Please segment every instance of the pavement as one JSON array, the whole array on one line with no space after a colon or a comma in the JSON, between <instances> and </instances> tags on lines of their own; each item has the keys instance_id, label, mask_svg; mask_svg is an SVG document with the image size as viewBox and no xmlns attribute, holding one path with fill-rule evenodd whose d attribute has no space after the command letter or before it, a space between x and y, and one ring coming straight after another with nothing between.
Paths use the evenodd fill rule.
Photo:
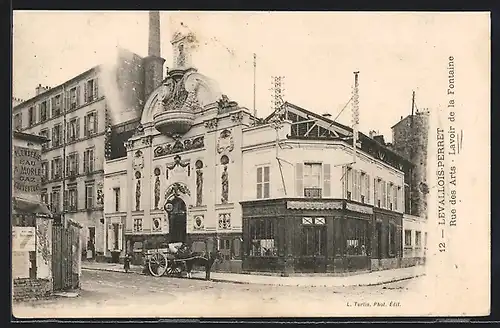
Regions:
<instances>
[{"instance_id":1,"label":"pavement","mask_svg":"<svg viewBox=\"0 0 500 328\"><path fill-rule=\"evenodd\" d=\"M425 275L425 266L415 266L413 267L376 271L345 276L301 276L287 277L251 274L242 274L219 272L211 272L211 280L217 282L223 282L243 284L254 284L280 286L319 287L341 287L372 286L381 285L406 280ZM82 270L91 270L117 272L121 272L126 274L122 264L94 262L82 262ZM192 279L205 279L205 272L197 271L192 271ZM142 274L142 267L132 265L128 274Z\"/></svg>"}]
</instances>

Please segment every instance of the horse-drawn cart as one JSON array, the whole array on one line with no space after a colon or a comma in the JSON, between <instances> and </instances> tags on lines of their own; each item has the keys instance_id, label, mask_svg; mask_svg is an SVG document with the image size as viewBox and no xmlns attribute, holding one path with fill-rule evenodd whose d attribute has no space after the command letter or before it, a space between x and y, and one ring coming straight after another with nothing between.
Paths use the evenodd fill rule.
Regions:
<instances>
[{"instance_id":1,"label":"horse-drawn cart","mask_svg":"<svg viewBox=\"0 0 500 328\"><path fill-rule=\"evenodd\" d=\"M209 254L197 253L193 252L184 244L178 244L177 242L178 249L173 248L171 244L164 245L160 248L152 249L147 250L145 254L145 270L155 277L159 277L164 275L173 276L181 276L182 272L186 272L188 277L190 278L192 269L194 265L205 267L206 279L210 279L210 271L213 264L216 260L222 260L219 252L216 252L214 257Z\"/></svg>"}]
</instances>

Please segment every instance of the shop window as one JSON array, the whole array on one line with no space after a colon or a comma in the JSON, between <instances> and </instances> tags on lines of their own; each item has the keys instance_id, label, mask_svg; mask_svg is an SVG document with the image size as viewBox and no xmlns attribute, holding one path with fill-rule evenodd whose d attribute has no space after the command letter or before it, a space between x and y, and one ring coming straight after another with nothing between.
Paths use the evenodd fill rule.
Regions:
<instances>
[{"instance_id":1,"label":"shop window","mask_svg":"<svg viewBox=\"0 0 500 328\"><path fill-rule=\"evenodd\" d=\"M368 225L367 221L355 219L347 219L345 222L345 227L344 234L346 242L346 246L345 255L360 255L364 256L367 255L367 247L368 243L367 232Z\"/></svg>"},{"instance_id":2,"label":"shop window","mask_svg":"<svg viewBox=\"0 0 500 328\"><path fill-rule=\"evenodd\" d=\"M274 219L268 218L270 219L254 219L250 221L250 239L251 243L250 252L250 256L262 256L264 257L277 256L277 247L275 239L275 223Z\"/></svg>"},{"instance_id":3,"label":"shop window","mask_svg":"<svg viewBox=\"0 0 500 328\"><path fill-rule=\"evenodd\" d=\"M411 235L411 230L405 230L404 241L405 247L410 247L412 246Z\"/></svg>"},{"instance_id":4,"label":"shop window","mask_svg":"<svg viewBox=\"0 0 500 328\"><path fill-rule=\"evenodd\" d=\"M303 222L307 222L302 227L302 255L307 256L326 256L326 230L324 224L324 218L303 218Z\"/></svg>"}]
</instances>

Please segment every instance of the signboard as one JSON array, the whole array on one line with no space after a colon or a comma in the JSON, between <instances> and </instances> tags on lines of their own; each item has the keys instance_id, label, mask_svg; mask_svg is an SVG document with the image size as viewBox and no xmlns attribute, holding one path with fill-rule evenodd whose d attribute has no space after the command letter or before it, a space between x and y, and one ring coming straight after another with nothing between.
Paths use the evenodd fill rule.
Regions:
<instances>
[{"instance_id":1,"label":"signboard","mask_svg":"<svg viewBox=\"0 0 500 328\"><path fill-rule=\"evenodd\" d=\"M12 251L17 252L28 252L36 250L35 241L36 241L35 234L35 227L12 227Z\"/></svg>"},{"instance_id":2,"label":"signboard","mask_svg":"<svg viewBox=\"0 0 500 328\"><path fill-rule=\"evenodd\" d=\"M14 146L14 192L25 193L40 193L42 175L41 160L41 150L37 150L29 148Z\"/></svg>"}]
</instances>

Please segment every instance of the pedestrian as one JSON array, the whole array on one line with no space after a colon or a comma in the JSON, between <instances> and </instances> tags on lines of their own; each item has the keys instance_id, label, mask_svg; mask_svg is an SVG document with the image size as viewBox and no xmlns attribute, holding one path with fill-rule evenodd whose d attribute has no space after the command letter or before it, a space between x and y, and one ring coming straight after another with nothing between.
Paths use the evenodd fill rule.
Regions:
<instances>
[{"instance_id":1,"label":"pedestrian","mask_svg":"<svg viewBox=\"0 0 500 328\"><path fill-rule=\"evenodd\" d=\"M124 269L127 274L130 269L130 264L132 257L130 253L126 253L124 259Z\"/></svg>"}]
</instances>

